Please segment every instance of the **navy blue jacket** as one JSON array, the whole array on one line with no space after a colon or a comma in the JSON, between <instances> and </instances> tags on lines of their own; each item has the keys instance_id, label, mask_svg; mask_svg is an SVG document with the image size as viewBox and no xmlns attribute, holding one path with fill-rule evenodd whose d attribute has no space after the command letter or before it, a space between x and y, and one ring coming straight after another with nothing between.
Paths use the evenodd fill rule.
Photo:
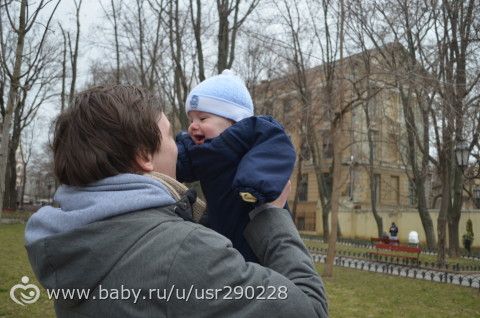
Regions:
<instances>
[{"instance_id":1,"label":"navy blue jacket","mask_svg":"<svg viewBox=\"0 0 480 318\"><path fill-rule=\"evenodd\" d=\"M294 148L282 125L269 116L255 116L241 120L228 128L217 137L206 141L200 145L196 145L186 132L178 134L176 140L178 148L177 173L177 179L182 182L200 181L207 203L208 211L208 226L231 240L235 248L240 251L247 261L258 261L243 235L244 230L249 221L248 213L256 206L273 201L278 198L292 173L296 157ZM245 202L239 194L245 192L249 193L256 198L256 202Z\"/></svg>"}]
</instances>

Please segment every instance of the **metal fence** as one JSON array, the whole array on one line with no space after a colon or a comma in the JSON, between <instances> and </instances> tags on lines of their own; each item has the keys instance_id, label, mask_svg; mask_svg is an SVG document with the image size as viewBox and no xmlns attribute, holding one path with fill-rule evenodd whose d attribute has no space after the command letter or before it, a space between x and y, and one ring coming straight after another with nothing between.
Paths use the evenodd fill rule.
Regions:
<instances>
[{"instance_id":1,"label":"metal fence","mask_svg":"<svg viewBox=\"0 0 480 318\"><path fill-rule=\"evenodd\" d=\"M334 265L373 272L425 280L434 282L454 284L478 289L480 292L480 255L462 256L463 258L478 261L478 264L468 265L458 263L454 264L439 265L435 262L418 262L402 257L377 255L375 259L369 251L363 252L345 251L339 250L336 254ZM342 245L366 249L375 249L370 241L360 240L342 239L336 242ZM311 247L309 249L314 261L322 263L326 260L327 248ZM322 237L304 236L304 240L309 240L324 243ZM422 251L421 254L428 255L436 255L436 251Z\"/></svg>"},{"instance_id":2,"label":"metal fence","mask_svg":"<svg viewBox=\"0 0 480 318\"><path fill-rule=\"evenodd\" d=\"M407 266L377 262L340 256L336 256L334 261L334 265L372 272L398 276L407 278L418 279L435 282L453 284L467 287L476 288L480 291L480 273L462 273L444 272L430 269L414 268ZM322 263L326 262L326 255L316 253L312 253L312 257L315 262Z\"/></svg>"}]
</instances>

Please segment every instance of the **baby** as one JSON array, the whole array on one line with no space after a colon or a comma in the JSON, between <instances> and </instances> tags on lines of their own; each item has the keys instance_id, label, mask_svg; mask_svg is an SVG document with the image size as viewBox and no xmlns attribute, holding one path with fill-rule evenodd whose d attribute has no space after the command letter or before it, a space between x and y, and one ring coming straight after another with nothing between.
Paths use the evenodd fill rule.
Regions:
<instances>
[{"instance_id":1,"label":"baby","mask_svg":"<svg viewBox=\"0 0 480 318\"><path fill-rule=\"evenodd\" d=\"M256 207L275 200L280 194L291 176L296 158L294 147L281 125L269 116L253 116L254 110L252 99L243 81L229 70L225 70L219 75L211 77L195 87L187 97L186 110L190 123L188 133L180 133L177 137L178 154L177 167L177 179L182 182L200 181L207 203L208 214L207 225L231 240L234 247L249 261L259 262L243 236L243 232L249 221L249 213Z\"/></svg>"}]
</instances>

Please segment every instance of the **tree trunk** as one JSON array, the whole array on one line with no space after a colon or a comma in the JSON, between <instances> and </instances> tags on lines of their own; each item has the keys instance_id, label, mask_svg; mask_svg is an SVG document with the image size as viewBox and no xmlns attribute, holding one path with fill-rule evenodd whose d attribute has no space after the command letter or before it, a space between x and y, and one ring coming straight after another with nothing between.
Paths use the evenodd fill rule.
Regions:
<instances>
[{"instance_id":1,"label":"tree trunk","mask_svg":"<svg viewBox=\"0 0 480 318\"><path fill-rule=\"evenodd\" d=\"M188 126L188 119L187 114L183 111L183 106L185 103L187 95L188 87L184 72L182 66L182 49L181 38L182 36L180 28L178 24L179 18L179 14L178 1L171 1L169 9L169 19L168 23L169 27L169 39L171 55L175 65L174 72L174 85L175 89L174 92L179 111L175 110L174 112L178 117L181 129L186 129ZM174 104L172 108L176 108Z\"/></svg>"},{"instance_id":2,"label":"tree trunk","mask_svg":"<svg viewBox=\"0 0 480 318\"><path fill-rule=\"evenodd\" d=\"M228 0L217 0L218 20L218 55L217 66L218 74L220 74L223 70L227 68L227 63L229 52L229 24L228 19L229 13Z\"/></svg>"},{"instance_id":3,"label":"tree trunk","mask_svg":"<svg viewBox=\"0 0 480 318\"><path fill-rule=\"evenodd\" d=\"M319 198L322 208L322 216L323 238L325 242L328 241L329 233L329 216L331 204L331 189L327 189L325 179L323 173L322 166L322 149L323 148L319 147L319 142L317 138L317 130L313 126L311 122L311 115L307 120L307 140L312 158L319 194Z\"/></svg>"},{"instance_id":4,"label":"tree trunk","mask_svg":"<svg viewBox=\"0 0 480 318\"><path fill-rule=\"evenodd\" d=\"M193 0L190 0L190 11L193 28L196 44L196 50L199 70L198 71L200 83L206 79L205 74L204 59L203 52L201 36L201 0L196 0L196 5L197 7L196 18L194 14L193 4Z\"/></svg>"},{"instance_id":5,"label":"tree trunk","mask_svg":"<svg viewBox=\"0 0 480 318\"><path fill-rule=\"evenodd\" d=\"M112 14L114 30L115 47L116 57L116 69L115 76L116 84L120 84L121 80L120 65L120 50L119 43L118 30L117 13L114 2L114 0L111 0Z\"/></svg>"},{"instance_id":6,"label":"tree trunk","mask_svg":"<svg viewBox=\"0 0 480 318\"><path fill-rule=\"evenodd\" d=\"M299 198L299 187L302 176L302 168L303 160L301 152L299 152L297 163L296 185L295 189L295 193L294 200L292 205L292 209L293 219L296 224L297 221L296 217L297 215L297 209Z\"/></svg>"},{"instance_id":7,"label":"tree trunk","mask_svg":"<svg viewBox=\"0 0 480 318\"><path fill-rule=\"evenodd\" d=\"M67 70L66 64L67 62L67 37L65 32L60 23L59 26L62 32L63 42L62 62L62 66L61 79L62 80L60 97L61 99L60 109L60 113L62 113L65 108L66 96L66 82L67 74L66 76Z\"/></svg>"},{"instance_id":8,"label":"tree trunk","mask_svg":"<svg viewBox=\"0 0 480 318\"><path fill-rule=\"evenodd\" d=\"M10 131L12 123L13 115L15 109L18 90L20 83L20 76L23 57L24 43L26 31L26 0L22 0L19 13L19 25L17 31L17 39L14 68L12 74L6 110L3 122L1 148L0 171L0 207L3 207L5 187L5 175L7 167L9 147L10 137ZM1 208L0 210L0 219L1 217Z\"/></svg>"},{"instance_id":9,"label":"tree trunk","mask_svg":"<svg viewBox=\"0 0 480 318\"><path fill-rule=\"evenodd\" d=\"M447 219L447 213L451 206L450 197L450 181L449 174L446 163L441 163L442 166L439 172L442 178L442 193L441 204L437 221L438 248L437 261L437 265L444 266L446 263L446 241Z\"/></svg>"},{"instance_id":10,"label":"tree trunk","mask_svg":"<svg viewBox=\"0 0 480 318\"><path fill-rule=\"evenodd\" d=\"M376 222L377 228L378 238L382 237L384 229L383 228L383 221L382 217L378 214L376 200L376 195L377 197L374 178L373 167L371 166L369 173L370 190L371 198L371 203L372 213Z\"/></svg>"},{"instance_id":11,"label":"tree trunk","mask_svg":"<svg viewBox=\"0 0 480 318\"><path fill-rule=\"evenodd\" d=\"M448 236L449 242L448 240L449 246L448 253L450 257L459 257L460 255L459 234L459 225L460 213L458 213L458 217L456 216L451 216L449 212L449 215L447 216L448 224Z\"/></svg>"},{"instance_id":12,"label":"tree trunk","mask_svg":"<svg viewBox=\"0 0 480 318\"><path fill-rule=\"evenodd\" d=\"M333 277L333 270L334 260L336 253L336 247L338 224L339 201L342 184L341 179L341 166L342 154L344 146L342 142L343 117L344 97L345 92L344 81L344 65L339 65L338 75L339 83L338 93L336 96L336 102L333 106L332 104L335 115L333 119L331 133L334 147L333 162L333 176L331 200L331 232L328 239L328 246L327 255L324 273L326 277ZM343 61L344 40L344 31L345 11L343 0L340 0L340 7L339 32L339 57L340 61Z\"/></svg>"},{"instance_id":13,"label":"tree trunk","mask_svg":"<svg viewBox=\"0 0 480 318\"><path fill-rule=\"evenodd\" d=\"M17 207L17 200L16 177L16 165L15 150L13 150L17 143L12 140L10 143L10 147L8 157L7 169L6 173L5 184L5 192L3 208L15 210Z\"/></svg>"},{"instance_id":14,"label":"tree trunk","mask_svg":"<svg viewBox=\"0 0 480 318\"><path fill-rule=\"evenodd\" d=\"M377 207L377 191L374 176L374 141L372 136L371 125L371 120L368 108L368 105L364 107L364 111L366 119L367 132L367 136L369 149L369 164L368 169L370 190L371 204L372 213L374 217L377 227L377 231L378 237L382 237L384 229L383 228L383 221L382 217L378 214ZM370 87L367 88L368 92L367 94L369 97L371 96ZM371 84L366 84L369 86Z\"/></svg>"},{"instance_id":15,"label":"tree trunk","mask_svg":"<svg viewBox=\"0 0 480 318\"><path fill-rule=\"evenodd\" d=\"M416 183L416 190L418 202L418 206L417 207L422 224L425 234L427 246L430 250L434 250L436 247L435 237L433 223L432 219L429 212L426 199L424 181L425 183L425 178L420 178Z\"/></svg>"},{"instance_id":16,"label":"tree trunk","mask_svg":"<svg viewBox=\"0 0 480 318\"><path fill-rule=\"evenodd\" d=\"M413 112L412 106L413 100L412 89L410 86L405 93L403 84L399 84L400 92L407 135L407 152L408 162L412 168L413 178L415 185L415 192L418 202L417 208L426 237L427 245L430 249L435 249L435 240L433 226L433 222L429 213L426 200L425 189L425 174L428 164L428 153L423 153L422 155L421 170L418 166L417 159L418 154L415 145L415 135L420 133L414 123L416 123L415 116ZM428 151L428 140L424 139L428 138L428 114L426 119L424 112L422 115L422 121L424 130L423 133L427 135L423 137L423 143L424 151Z\"/></svg>"},{"instance_id":17,"label":"tree trunk","mask_svg":"<svg viewBox=\"0 0 480 318\"><path fill-rule=\"evenodd\" d=\"M27 178L27 162L23 162L22 173L23 171L22 178L22 184L20 196L19 202L20 204L20 208L23 209L24 205L25 190L26 186Z\"/></svg>"},{"instance_id":18,"label":"tree trunk","mask_svg":"<svg viewBox=\"0 0 480 318\"><path fill-rule=\"evenodd\" d=\"M323 234L323 238L325 242L328 242L328 239L330 235L330 232L329 215L331 211L330 210L331 206L326 206L322 205L322 218Z\"/></svg>"},{"instance_id":19,"label":"tree trunk","mask_svg":"<svg viewBox=\"0 0 480 318\"><path fill-rule=\"evenodd\" d=\"M341 135L342 120L340 119L337 124L333 126L332 133L335 142L334 145L333 172L332 194L331 201L331 231L328 240L328 247L326 264L325 265L324 276L329 277L333 277L333 266L336 253L336 245L338 225L338 220L339 202L342 183L341 182L341 160L342 156Z\"/></svg>"},{"instance_id":20,"label":"tree trunk","mask_svg":"<svg viewBox=\"0 0 480 318\"><path fill-rule=\"evenodd\" d=\"M6 178L5 183L5 194L3 207L10 209L16 209L17 207L18 192L16 186L17 173L16 170L16 151L19 145L22 131L22 117L23 111L25 104L26 97L25 93L22 93L22 97L16 97L21 99L17 101L14 113L13 126L9 148L9 152L8 157Z\"/></svg>"},{"instance_id":21,"label":"tree trunk","mask_svg":"<svg viewBox=\"0 0 480 318\"><path fill-rule=\"evenodd\" d=\"M415 187L418 203L418 210L425 234L427 245L430 250L436 249L436 244L434 228L432 219L428 209L425 187L426 178L429 167L429 158L427 153L422 153L421 168L421 172L418 177L415 177ZM423 140L422 141L424 150L429 149L430 137L429 130L430 128L428 110L426 107L422 107ZM417 93L420 98L421 94Z\"/></svg>"},{"instance_id":22,"label":"tree trunk","mask_svg":"<svg viewBox=\"0 0 480 318\"><path fill-rule=\"evenodd\" d=\"M69 107L73 102L74 96L75 94L77 74L77 69L79 49L80 27L80 9L82 4L82 0L79 0L79 4L75 0L76 12L76 31L75 46L72 53L71 60L72 74L72 78L70 87L69 100Z\"/></svg>"},{"instance_id":23,"label":"tree trunk","mask_svg":"<svg viewBox=\"0 0 480 318\"><path fill-rule=\"evenodd\" d=\"M448 211L447 218L448 224L449 252L449 256L454 257L460 256L459 231L459 223L461 214L461 210L463 203L463 177L462 173L458 167L454 167L454 172L453 195L453 201L452 208Z\"/></svg>"}]
</instances>

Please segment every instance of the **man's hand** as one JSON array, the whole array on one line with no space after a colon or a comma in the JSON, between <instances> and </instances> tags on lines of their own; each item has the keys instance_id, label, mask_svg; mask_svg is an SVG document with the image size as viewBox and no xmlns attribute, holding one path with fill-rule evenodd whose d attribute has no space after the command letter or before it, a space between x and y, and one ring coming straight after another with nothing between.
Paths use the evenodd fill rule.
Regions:
<instances>
[{"instance_id":1,"label":"man's hand","mask_svg":"<svg viewBox=\"0 0 480 318\"><path fill-rule=\"evenodd\" d=\"M269 203L272 205L279 208L284 208L287 201L289 195L291 191L291 182L289 179L285 186L280 195L277 199Z\"/></svg>"}]
</instances>

